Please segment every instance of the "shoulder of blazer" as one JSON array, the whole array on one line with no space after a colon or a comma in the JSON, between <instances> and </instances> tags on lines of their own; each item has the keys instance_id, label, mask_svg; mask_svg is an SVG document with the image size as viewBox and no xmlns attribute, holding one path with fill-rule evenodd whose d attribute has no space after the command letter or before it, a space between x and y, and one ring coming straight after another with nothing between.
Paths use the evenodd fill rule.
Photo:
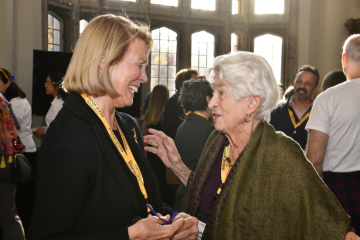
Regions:
<instances>
[{"instance_id":1,"label":"shoulder of blazer","mask_svg":"<svg viewBox=\"0 0 360 240\"><path fill-rule=\"evenodd\" d=\"M131 116L125 113L116 111L116 113L120 118L123 122L126 127L127 125L128 134L129 132L130 136L133 136L132 139L135 140L135 136L137 141L137 142L142 151L144 152L143 136L141 135L140 128L136 120ZM136 137L133 131L133 129L134 129L136 133Z\"/></svg>"}]
</instances>

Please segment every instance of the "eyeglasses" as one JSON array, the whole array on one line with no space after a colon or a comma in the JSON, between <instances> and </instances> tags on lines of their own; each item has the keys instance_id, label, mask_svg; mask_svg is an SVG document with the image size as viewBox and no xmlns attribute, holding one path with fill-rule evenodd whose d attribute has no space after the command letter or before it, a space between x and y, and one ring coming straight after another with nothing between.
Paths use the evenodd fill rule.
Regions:
<instances>
[{"instance_id":1,"label":"eyeglasses","mask_svg":"<svg viewBox=\"0 0 360 240\"><path fill-rule=\"evenodd\" d=\"M1 71L5 77L6 77L8 81L10 81L9 77L7 75L3 70L4 69L0 69L0 73Z\"/></svg>"},{"instance_id":2,"label":"eyeglasses","mask_svg":"<svg viewBox=\"0 0 360 240\"><path fill-rule=\"evenodd\" d=\"M45 82L45 87L49 85L51 83L49 82Z\"/></svg>"}]
</instances>

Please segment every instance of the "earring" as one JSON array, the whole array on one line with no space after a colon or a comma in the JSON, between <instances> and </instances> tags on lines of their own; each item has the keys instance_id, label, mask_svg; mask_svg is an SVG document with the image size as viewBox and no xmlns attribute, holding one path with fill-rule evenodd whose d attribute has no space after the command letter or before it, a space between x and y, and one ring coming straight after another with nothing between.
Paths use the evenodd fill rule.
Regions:
<instances>
[{"instance_id":1,"label":"earring","mask_svg":"<svg viewBox=\"0 0 360 240\"><path fill-rule=\"evenodd\" d=\"M246 114L244 118L245 122L250 122L252 119L251 114L249 115L250 114ZM249 116L250 119L248 119Z\"/></svg>"}]
</instances>

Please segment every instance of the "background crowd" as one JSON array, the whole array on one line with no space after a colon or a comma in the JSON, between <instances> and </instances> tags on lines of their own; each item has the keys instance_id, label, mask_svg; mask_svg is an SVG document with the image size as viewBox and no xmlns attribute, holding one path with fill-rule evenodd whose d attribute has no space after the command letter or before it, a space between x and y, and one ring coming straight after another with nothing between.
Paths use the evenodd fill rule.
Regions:
<instances>
[{"instance_id":1,"label":"background crowd","mask_svg":"<svg viewBox=\"0 0 360 240\"><path fill-rule=\"evenodd\" d=\"M152 236L159 237L165 230L154 230L164 221L168 223L167 237L177 239L195 239L198 220L206 224L205 229L199 229L204 239L280 238L293 239L349 239L360 231L360 125L358 120L360 116L360 35L352 35L344 44L342 59L343 69L330 72L323 78L321 88L319 72L315 66L305 65L300 67L292 85L282 93L271 68L264 58L249 52L236 52L215 58L213 67L209 68L205 76L199 76L196 70L182 69L175 76L176 93L170 97L167 86L157 84L146 97L138 120L114 110L132 105L132 99L141 84L146 82L145 68L152 39L148 27L114 15L104 15L93 19L80 37L67 73L51 72L44 81L47 94L55 97L46 116L46 127L31 131L31 107L24 93L8 70L0 68L0 142L2 153L0 169L0 239L56 239L60 238L85 239L114 239L119 236L129 239ZM39 177L39 185L35 180L17 185L10 183L13 156L21 149ZM33 134L44 137L38 160ZM151 209L167 217L146 217ZM317 96L313 95L319 88L323 91ZM85 56L98 61L85 61ZM175 211L181 212L170 220ZM18 150L16 142L23 147Z\"/></svg>"}]
</instances>

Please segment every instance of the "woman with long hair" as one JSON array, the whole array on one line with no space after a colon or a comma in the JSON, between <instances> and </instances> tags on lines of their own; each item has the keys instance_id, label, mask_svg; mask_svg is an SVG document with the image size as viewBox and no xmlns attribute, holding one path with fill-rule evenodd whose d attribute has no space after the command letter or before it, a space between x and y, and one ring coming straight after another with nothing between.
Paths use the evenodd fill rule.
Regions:
<instances>
[{"instance_id":1,"label":"woman with long hair","mask_svg":"<svg viewBox=\"0 0 360 240\"><path fill-rule=\"evenodd\" d=\"M145 114L145 120L147 127L147 129L151 128L161 130L162 118L163 110L166 103L169 98L169 91L167 87L163 85L156 85L153 89L152 93L151 93L149 105L147 110ZM168 200L167 195L168 197L168 186L166 182L166 168L162 162L155 154L148 152L147 157L152 168L157 178L159 184L163 202L164 202L170 205L171 204Z\"/></svg>"},{"instance_id":2,"label":"woman with long hair","mask_svg":"<svg viewBox=\"0 0 360 240\"><path fill-rule=\"evenodd\" d=\"M30 162L35 172L36 169L36 158L37 152L35 143L33 139L33 134L31 129L32 117L32 113L30 104L26 98L26 94L24 92L16 83L13 79L11 73L4 69L0 69L0 79L6 88L0 88L0 91L11 104L14 113L20 125L21 130L18 134L21 141L25 148L23 152L25 156ZM16 193L16 199L17 213L21 218L25 232L29 225L32 211L35 200L36 185L35 178L29 182L23 183L17 186Z\"/></svg>"},{"instance_id":3,"label":"woman with long hair","mask_svg":"<svg viewBox=\"0 0 360 240\"><path fill-rule=\"evenodd\" d=\"M33 132L37 135L42 136L46 133L46 129L50 126L50 124L54 119L62 108L63 104L68 97L69 96L67 92L66 93L62 87L62 85L64 78L64 74L61 72L51 72L47 78L45 82L46 94L48 95L52 95L55 99L51 102L51 106L45 117L47 128L38 128Z\"/></svg>"}]
</instances>

